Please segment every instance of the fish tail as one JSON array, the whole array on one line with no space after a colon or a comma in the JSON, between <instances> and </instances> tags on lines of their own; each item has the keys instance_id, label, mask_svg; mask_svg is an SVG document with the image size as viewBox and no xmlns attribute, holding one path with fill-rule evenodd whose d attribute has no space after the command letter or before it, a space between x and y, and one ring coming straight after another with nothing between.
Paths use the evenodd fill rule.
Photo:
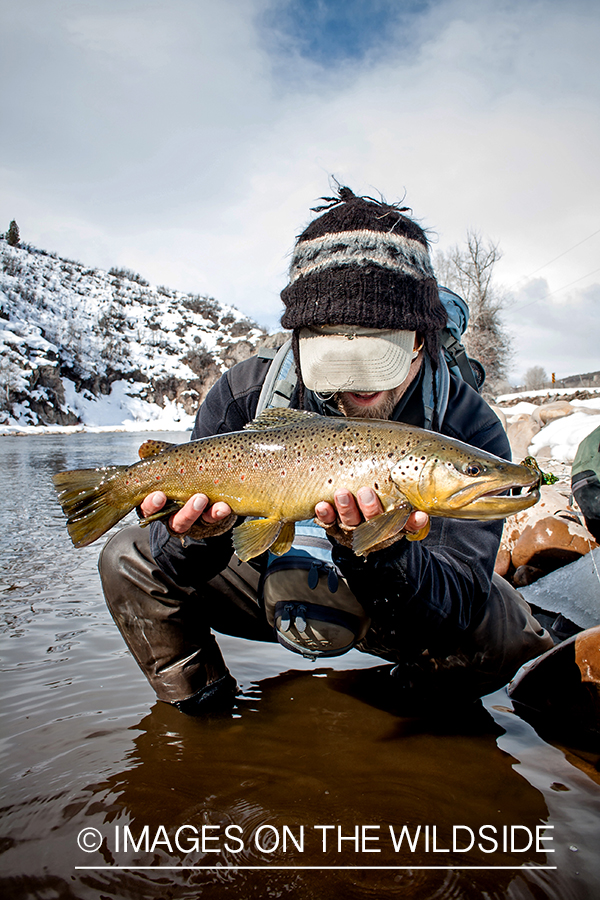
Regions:
<instances>
[{"instance_id":1,"label":"fish tail","mask_svg":"<svg viewBox=\"0 0 600 900\"><path fill-rule=\"evenodd\" d=\"M74 470L57 473L52 479L63 511L67 517L67 529L75 547L83 547L89 545L108 531L135 507L135 502L130 502L123 496L122 483L119 478L127 468L126 466L111 466L93 469Z\"/></svg>"}]
</instances>

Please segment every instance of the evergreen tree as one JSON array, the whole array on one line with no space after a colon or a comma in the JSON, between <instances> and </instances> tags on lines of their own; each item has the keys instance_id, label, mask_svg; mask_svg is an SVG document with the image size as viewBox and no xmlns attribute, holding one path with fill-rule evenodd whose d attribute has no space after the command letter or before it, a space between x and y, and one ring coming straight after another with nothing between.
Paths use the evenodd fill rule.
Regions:
<instances>
[{"instance_id":1,"label":"evergreen tree","mask_svg":"<svg viewBox=\"0 0 600 900\"><path fill-rule=\"evenodd\" d=\"M6 234L6 240L9 245L14 247L18 246L20 242L20 238L19 229L15 219L10 222L9 228Z\"/></svg>"}]
</instances>

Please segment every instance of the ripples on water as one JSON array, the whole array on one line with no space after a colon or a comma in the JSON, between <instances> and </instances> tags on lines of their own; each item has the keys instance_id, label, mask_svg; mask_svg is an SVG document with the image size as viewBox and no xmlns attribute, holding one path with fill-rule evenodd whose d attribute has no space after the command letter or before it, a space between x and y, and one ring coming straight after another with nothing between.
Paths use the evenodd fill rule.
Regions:
<instances>
[{"instance_id":1,"label":"ripples on water","mask_svg":"<svg viewBox=\"0 0 600 900\"><path fill-rule=\"evenodd\" d=\"M278 647L220 638L227 660L243 691L233 715L195 721L158 702L129 656L103 602L95 564L101 544L73 550L49 479L60 469L133 461L144 434L69 435L0 438L2 545L0 555L3 810L0 835L1 885L4 897L75 898L302 898L491 898L585 900L600 897L597 855L600 832L600 789L596 760L544 742L512 712L505 692L499 692L466 713L452 710L444 722L408 720L375 705L386 673L358 652L318 667ZM513 825L519 847L525 834L540 824L552 825L555 853L451 851L452 827L494 825L499 836ZM86 853L76 845L79 833L96 828L104 841L99 851ZM406 843L395 853L389 828L399 835L403 825L421 834L413 852ZM521 865L557 868L515 871ZM205 844L193 844L204 828ZM367 870L364 866L405 867ZM223 866L263 866L251 870ZM359 850L352 839L358 826Z\"/></svg>"}]
</instances>

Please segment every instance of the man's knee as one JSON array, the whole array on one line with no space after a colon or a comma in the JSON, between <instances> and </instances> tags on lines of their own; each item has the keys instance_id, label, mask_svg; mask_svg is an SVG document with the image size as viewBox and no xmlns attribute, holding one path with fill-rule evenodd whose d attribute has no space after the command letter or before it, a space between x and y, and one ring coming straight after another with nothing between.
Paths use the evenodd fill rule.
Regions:
<instances>
[{"instance_id":1,"label":"man's knee","mask_svg":"<svg viewBox=\"0 0 600 900\"><path fill-rule=\"evenodd\" d=\"M143 530L134 525L119 530L108 539L101 550L98 563L99 572L102 579L115 573L121 571L123 561L131 557L139 539L143 534Z\"/></svg>"},{"instance_id":2,"label":"man's knee","mask_svg":"<svg viewBox=\"0 0 600 900\"><path fill-rule=\"evenodd\" d=\"M489 689L493 690L505 685L522 665L552 647L553 643L551 636L534 617L529 606L523 597L504 579L494 574L492 589L482 621L471 637L471 649L478 669L484 682L489 682Z\"/></svg>"}]
</instances>

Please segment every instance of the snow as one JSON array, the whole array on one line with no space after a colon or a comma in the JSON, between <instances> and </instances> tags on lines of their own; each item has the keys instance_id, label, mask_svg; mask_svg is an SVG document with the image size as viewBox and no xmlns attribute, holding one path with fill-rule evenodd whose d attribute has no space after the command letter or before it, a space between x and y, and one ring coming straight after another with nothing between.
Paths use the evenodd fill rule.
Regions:
<instances>
[{"instance_id":1,"label":"snow","mask_svg":"<svg viewBox=\"0 0 600 900\"><path fill-rule=\"evenodd\" d=\"M572 394L579 390L584 390L588 392L597 394L600 399L600 387L585 387L557 388L545 389L524 391L496 396L496 403L500 404L505 402L509 402L516 399L526 399L532 397L543 397L547 398L550 396L560 399L566 395Z\"/></svg>"},{"instance_id":2,"label":"snow","mask_svg":"<svg viewBox=\"0 0 600 900\"><path fill-rule=\"evenodd\" d=\"M0 239L0 423L0 433L13 433L36 425L46 431L56 421L67 422L79 417L84 427L136 427L142 422L155 429L191 427L192 418L182 408L198 404L205 391L204 380L215 378L265 340L266 333L234 307L223 305L209 297L149 285L129 270L99 271L28 246L12 247ZM177 396L181 404L177 409L167 398Z\"/></svg>"},{"instance_id":3,"label":"snow","mask_svg":"<svg viewBox=\"0 0 600 900\"><path fill-rule=\"evenodd\" d=\"M576 412L568 416L550 422L534 436L529 446L529 454L535 457L545 448L549 448L549 452L544 452L542 456L568 463L573 462L579 443L596 428L600 426L600 409L597 415L590 415L584 412Z\"/></svg>"},{"instance_id":4,"label":"snow","mask_svg":"<svg viewBox=\"0 0 600 900\"><path fill-rule=\"evenodd\" d=\"M525 401L521 401L507 409L502 410L506 417L508 423L512 422L521 415L525 414L529 415L535 411L538 407L533 403Z\"/></svg>"},{"instance_id":5,"label":"snow","mask_svg":"<svg viewBox=\"0 0 600 900\"><path fill-rule=\"evenodd\" d=\"M73 383L64 377L65 398L69 408L76 412L86 426L87 431L98 427L108 429L115 426L130 430L192 430L195 416L186 415L179 406L167 399L164 408L136 397L144 387L136 382L118 381L112 383L110 394L95 396L89 392L77 393Z\"/></svg>"}]
</instances>

